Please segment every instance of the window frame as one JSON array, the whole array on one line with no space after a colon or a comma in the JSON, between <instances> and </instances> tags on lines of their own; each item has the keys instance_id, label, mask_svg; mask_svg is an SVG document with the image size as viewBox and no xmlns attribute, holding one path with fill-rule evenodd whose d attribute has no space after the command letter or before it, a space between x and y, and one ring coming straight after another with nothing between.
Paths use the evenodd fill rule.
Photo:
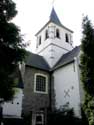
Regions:
<instances>
[{"instance_id":1,"label":"window frame","mask_svg":"<svg viewBox=\"0 0 94 125\"><path fill-rule=\"evenodd\" d=\"M65 33L65 42L68 43L69 43L69 34L67 33Z\"/></svg>"},{"instance_id":2,"label":"window frame","mask_svg":"<svg viewBox=\"0 0 94 125\"><path fill-rule=\"evenodd\" d=\"M57 27L56 32L56 38L60 39L60 31Z\"/></svg>"},{"instance_id":3,"label":"window frame","mask_svg":"<svg viewBox=\"0 0 94 125\"><path fill-rule=\"evenodd\" d=\"M42 40L41 36L39 36L38 44L40 47L41 44L41 40L42 42L41 38Z\"/></svg>"},{"instance_id":4,"label":"window frame","mask_svg":"<svg viewBox=\"0 0 94 125\"><path fill-rule=\"evenodd\" d=\"M47 30L46 28L45 33L45 40L49 38L48 28Z\"/></svg>"},{"instance_id":5,"label":"window frame","mask_svg":"<svg viewBox=\"0 0 94 125\"><path fill-rule=\"evenodd\" d=\"M35 73L34 78L34 91L35 93L48 94L48 76L40 73ZM46 85L45 88L46 86L45 91L37 91L36 88L36 80L37 76L40 76L45 77L46 81L45 85L46 83Z\"/></svg>"},{"instance_id":6,"label":"window frame","mask_svg":"<svg viewBox=\"0 0 94 125\"><path fill-rule=\"evenodd\" d=\"M35 125L37 124L42 125L40 124L44 125L44 113L43 113L39 112L41 113L36 113L35 118ZM37 121L36 118L37 120L37 116L41 116L42 120L43 121Z\"/></svg>"}]
</instances>

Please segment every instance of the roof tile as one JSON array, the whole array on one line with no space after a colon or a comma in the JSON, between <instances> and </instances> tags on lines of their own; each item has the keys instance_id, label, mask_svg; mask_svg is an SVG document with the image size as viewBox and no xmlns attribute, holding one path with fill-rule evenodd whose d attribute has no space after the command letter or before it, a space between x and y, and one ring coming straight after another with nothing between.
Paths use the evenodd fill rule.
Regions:
<instances>
[{"instance_id":1,"label":"roof tile","mask_svg":"<svg viewBox=\"0 0 94 125\"><path fill-rule=\"evenodd\" d=\"M63 55L60 59L56 64L53 69L54 70L61 67L62 66L63 66L69 63L74 60L75 57L77 57L80 51L80 46L78 46L76 47L67 53Z\"/></svg>"},{"instance_id":2,"label":"roof tile","mask_svg":"<svg viewBox=\"0 0 94 125\"><path fill-rule=\"evenodd\" d=\"M49 69L49 66L43 57L39 55L32 53L28 52L28 56L26 58L26 65L30 66L44 70L49 71L50 67Z\"/></svg>"}]
</instances>

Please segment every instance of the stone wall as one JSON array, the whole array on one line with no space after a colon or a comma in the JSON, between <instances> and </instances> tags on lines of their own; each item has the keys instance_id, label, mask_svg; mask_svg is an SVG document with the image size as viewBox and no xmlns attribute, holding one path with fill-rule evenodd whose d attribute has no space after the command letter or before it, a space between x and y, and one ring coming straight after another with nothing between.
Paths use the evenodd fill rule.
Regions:
<instances>
[{"instance_id":1,"label":"stone wall","mask_svg":"<svg viewBox=\"0 0 94 125\"><path fill-rule=\"evenodd\" d=\"M31 67L27 66L25 67L24 82L24 91L23 106L23 112L25 115L31 112L34 112L40 110L40 109L44 109L44 108L46 109L50 107L50 98L51 100L50 95L50 76L48 72ZM34 77L35 73L40 73L46 75L47 75L48 79L48 92L47 94L37 93L34 92Z\"/></svg>"}]
</instances>

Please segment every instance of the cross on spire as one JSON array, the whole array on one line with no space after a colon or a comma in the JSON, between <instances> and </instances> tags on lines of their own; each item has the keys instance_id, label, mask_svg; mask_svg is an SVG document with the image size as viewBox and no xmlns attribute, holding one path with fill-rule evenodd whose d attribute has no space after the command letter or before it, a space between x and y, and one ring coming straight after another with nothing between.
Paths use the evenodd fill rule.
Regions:
<instances>
[{"instance_id":1,"label":"cross on spire","mask_svg":"<svg viewBox=\"0 0 94 125\"><path fill-rule=\"evenodd\" d=\"M54 5L55 0L52 0L52 7L53 9Z\"/></svg>"}]
</instances>

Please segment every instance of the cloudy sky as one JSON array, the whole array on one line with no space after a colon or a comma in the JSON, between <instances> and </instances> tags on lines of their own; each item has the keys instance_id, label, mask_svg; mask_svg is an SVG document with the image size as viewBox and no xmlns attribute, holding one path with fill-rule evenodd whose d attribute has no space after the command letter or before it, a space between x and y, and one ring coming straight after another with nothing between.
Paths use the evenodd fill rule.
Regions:
<instances>
[{"instance_id":1,"label":"cloudy sky","mask_svg":"<svg viewBox=\"0 0 94 125\"><path fill-rule=\"evenodd\" d=\"M63 25L64 25L70 29L74 31L73 36L73 38L74 46L79 45L81 40L81 34L82 26L81 28L82 19L83 15L88 15L89 18L92 22L94 25L94 0L54 0L54 5L52 4L53 2L53 0L14 0L14 1L16 4L18 12L18 14L14 20L13 20L20 28L23 35L24 33L24 37L25 41L29 41L31 43L29 47L28 48L30 51L35 52L35 46L36 40L35 36L34 36L39 29L48 21L49 17L52 7L53 5L59 18Z\"/></svg>"}]
</instances>

